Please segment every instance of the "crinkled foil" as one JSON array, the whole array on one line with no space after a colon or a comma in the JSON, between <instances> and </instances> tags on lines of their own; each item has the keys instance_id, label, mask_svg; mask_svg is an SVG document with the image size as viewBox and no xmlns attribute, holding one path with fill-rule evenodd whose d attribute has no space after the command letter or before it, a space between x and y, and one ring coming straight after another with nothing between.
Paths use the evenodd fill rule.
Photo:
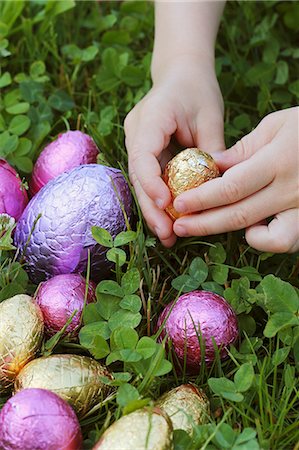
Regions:
<instances>
[{"instance_id":1,"label":"crinkled foil","mask_svg":"<svg viewBox=\"0 0 299 450\"><path fill-rule=\"evenodd\" d=\"M164 171L163 178L170 190L173 200L179 195L187 190L195 188L199 186L203 183L218 176L219 176L219 170L212 156L196 148L189 148L182 151L171 160L167 164ZM181 215L173 208L172 203L167 207L166 211L174 221Z\"/></svg>"},{"instance_id":2,"label":"crinkled foil","mask_svg":"<svg viewBox=\"0 0 299 450\"><path fill-rule=\"evenodd\" d=\"M42 314L39 307L34 302L29 295L19 294L0 303L0 392L10 388L16 376L23 366L33 358L40 347L43 335L44 326Z\"/></svg>"},{"instance_id":3,"label":"crinkled foil","mask_svg":"<svg viewBox=\"0 0 299 450\"><path fill-rule=\"evenodd\" d=\"M110 388L101 381L101 377L113 378L107 368L91 358L85 356L65 354L58 354L36 359L25 366L18 376L15 381L15 391L17 392L26 388L36 388L47 389L55 393L68 402L75 410L78 416L82 416L96 404L105 398L108 395Z\"/></svg>"}]
</instances>

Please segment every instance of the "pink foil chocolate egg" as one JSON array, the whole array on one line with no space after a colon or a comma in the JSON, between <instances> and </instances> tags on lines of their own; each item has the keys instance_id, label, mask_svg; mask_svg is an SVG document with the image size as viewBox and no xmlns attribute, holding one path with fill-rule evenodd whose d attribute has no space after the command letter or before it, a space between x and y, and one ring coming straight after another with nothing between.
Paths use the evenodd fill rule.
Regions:
<instances>
[{"instance_id":1,"label":"pink foil chocolate egg","mask_svg":"<svg viewBox=\"0 0 299 450\"><path fill-rule=\"evenodd\" d=\"M158 328L162 325L165 319L166 319L160 338L161 341L166 335L171 342L171 346L183 368L185 360L186 362L186 369L191 372L197 371L201 362L200 336L205 348L205 362L210 366L215 358L214 342L219 349L219 353L221 360L227 356L227 349L229 345L235 342L238 336L238 326L236 314L224 298L219 295L212 292L198 290L181 295L177 301L169 304L165 307L160 316L157 323Z\"/></svg>"},{"instance_id":2,"label":"pink foil chocolate egg","mask_svg":"<svg viewBox=\"0 0 299 450\"><path fill-rule=\"evenodd\" d=\"M72 321L66 328L65 334L72 332L78 333L80 326L82 312L84 304L86 285L86 280L79 274L62 274L53 277L39 286L36 297L36 302L39 306L43 314L45 327L45 331L48 336L52 336L62 329L71 316L73 315ZM93 282L89 282L86 303L96 302L95 293L95 286Z\"/></svg>"},{"instance_id":3,"label":"pink foil chocolate egg","mask_svg":"<svg viewBox=\"0 0 299 450\"><path fill-rule=\"evenodd\" d=\"M78 419L71 406L55 394L47 390L41 389L26 389L17 393L6 402L0 413L0 446L1 450L80 450L82 447L82 436Z\"/></svg>"},{"instance_id":4,"label":"pink foil chocolate egg","mask_svg":"<svg viewBox=\"0 0 299 450\"><path fill-rule=\"evenodd\" d=\"M96 163L97 157L99 150L92 138L86 134L79 131L69 131L62 134L59 134L57 138L45 147L39 156L34 166L30 183L30 191L33 196L49 181L64 172L81 165L85 164Z\"/></svg>"},{"instance_id":5,"label":"pink foil chocolate egg","mask_svg":"<svg viewBox=\"0 0 299 450\"><path fill-rule=\"evenodd\" d=\"M5 160L0 158L0 214L5 213L12 217L16 220L18 220L26 206L28 202L28 198L27 193L25 188L22 184L21 180L18 174Z\"/></svg>"}]
</instances>

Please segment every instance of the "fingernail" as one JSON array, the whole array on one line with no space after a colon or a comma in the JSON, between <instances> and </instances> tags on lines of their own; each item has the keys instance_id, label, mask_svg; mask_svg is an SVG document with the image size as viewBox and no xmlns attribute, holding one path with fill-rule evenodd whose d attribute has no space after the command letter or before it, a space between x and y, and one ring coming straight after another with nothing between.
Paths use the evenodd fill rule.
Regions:
<instances>
[{"instance_id":1,"label":"fingernail","mask_svg":"<svg viewBox=\"0 0 299 450\"><path fill-rule=\"evenodd\" d=\"M184 202L181 200L179 200L174 203L174 207L176 210L177 211L181 213L185 212L186 208Z\"/></svg>"},{"instance_id":2,"label":"fingernail","mask_svg":"<svg viewBox=\"0 0 299 450\"><path fill-rule=\"evenodd\" d=\"M183 236L188 236L188 232L184 225L178 224L178 226L177 224L175 228L175 232L178 236L185 237Z\"/></svg>"},{"instance_id":3,"label":"fingernail","mask_svg":"<svg viewBox=\"0 0 299 450\"><path fill-rule=\"evenodd\" d=\"M164 204L164 203L162 199L159 198L155 200L155 202L158 208L161 209L165 209L163 208Z\"/></svg>"}]
</instances>

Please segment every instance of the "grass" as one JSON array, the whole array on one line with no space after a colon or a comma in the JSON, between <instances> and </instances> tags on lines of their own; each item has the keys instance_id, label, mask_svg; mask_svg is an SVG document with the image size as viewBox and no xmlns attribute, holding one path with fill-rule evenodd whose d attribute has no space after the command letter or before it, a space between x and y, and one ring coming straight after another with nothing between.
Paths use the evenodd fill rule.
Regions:
<instances>
[{"instance_id":1,"label":"grass","mask_svg":"<svg viewBox=\"0 0 299 450\"><path fill-rule=\"evenodd\" d=\"M299 435L299 387L298 378L299 358L298 287L299 255L275 255L257 252L246 245L241 232L200 239L196 238L180 239L173 249L165 249L151 236L136 203L136 222L132 228L136 233L129 244L129 260L116 270L118 283L129 270L129 282L133 294L140 298L141 322L137 325L129 323L122 331L127 338L126 347L133 355L137 347L128 342L136 330L138 344L143 337L153 335L157 318L163 307L184 289L181 274L201 288L213 290L224 295L238 314L241 336L237 346L230 349L230 357L221 364L217 359L212 367L201 366L198 376L191 377L176 370L168 371L165 356L171 360L172 354L165 354L162 347L151 343L154 357L133 363L129 358L117 359L109 366L117 375L117 391L84 418L81 423L85 439L84 448L90 449L109 425L124 412L141 406L182 382L193 381L205 389L212 402L212 415L210 424L194 427L193 439L181 432L175 432L175 449L298 449ZM92 135L102 151L104 160L112 166L122 166L126 172L127 158L124 145L123 120L126 114L150 87L150 62L153 34L153 7L147 2L75 2L67 0L56 2L7 2L0 3L1 94L0 99L0 155L16 166L24 178L29 178L33 162L45 143L64 130L80 128ZM295 2L262 1L258 2L228 2L221 25L216 52L216 68L225 101L225 137L228 146L253 128L266 113L298 104L299 55L297 41L299 5ZM23 269L16 262L12 266L13 251L1 253L0 301L18 291L32 293L36 287L30 284ZM60 341L53 351L83 351L78 343ZM277 313L285 313L290 297L292 321L277 325ZM197 266L197 278L191 277L190 264ZM85 313L85 326L93 322ZM91 353L99 352L99 348L90 348ZM7 398L1 396L0 407ZM114 298L117 312L120 305ZM113 352L109 346L107 356Z\"/></svg>"}]
</instances>

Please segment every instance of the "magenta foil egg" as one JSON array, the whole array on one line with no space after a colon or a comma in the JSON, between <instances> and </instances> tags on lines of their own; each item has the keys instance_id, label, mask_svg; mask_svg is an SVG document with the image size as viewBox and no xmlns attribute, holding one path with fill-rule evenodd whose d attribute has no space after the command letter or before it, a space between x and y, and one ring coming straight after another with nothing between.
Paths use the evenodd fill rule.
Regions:
<instances>
[{"instance_id":1,"label":"magenta foil egg","mask_svg":"<svg viewBox=\"0 0 299 450\"><path fill-rule=\"evenodd\" d=\"M92 226L97 226L105 229L114 237L122 231L127 229L127 221L131 218L132 198L130 189L121 171L117 169L97 164L82 165L62 174L50 181L30 200L15 229L14 242L21 256L24 252L25 266L32 281L38 283L59 274L76 273L84 273L87 267L89 253L90 259L91 279L96 280L102 279L108 276L113 265L106 257L107 248L97 243L92 235Z\"/></svg>"},{"instance_id":2,"label":"magenta foil egg","mask_svg":"<svg viewBox=\"0 0 299 450\"><path fill-rule=\"evenodd\" d=\"M45 147L39 156L34 166L30 183L30 191L33 196L46 184L52 179L56 177L62 173L80 165L94 163L96 163L97 157L99 150L92 138L88 135L79 131L69 131L58 135L56 139Z\"/></svg>"},{"instance_id":3,"label":"magenta foil egg","mask_svg":"<svg viewBox=\"0 0 299 450\"><path fill-rule=\"evenodd\" d=\"M227 356L227 349L229 345L235 342L238 336L238 326L236 314L224 298L219 295L212 292L198 290L187 293L179 297L176 302L172 302L165 307L160 316L157 323L158 328L162 325L165 319L166 319L160 338L161 341L166 335L171 342L171 347L183 368L185 360L186 362L186 369L191 372L196 372L201 362L201 355L200 338L205 348L205 360L207 365L211 365L215 357L214 341L218 348L221 360Z\"/></svg>"},{"instance_id":4,"label":"magenta foil egg","mask_svg":"<svg viewBox=\"0 0 299 450\"><path fill-rule=\"evenodd\" d=\"M18 174L5 160L0 158L0 214L5 213L12 217L16 220L18 220L26 206L28 202L28 198L26 190L22 184L21 180Z\"/></svg>"},{"instance_id":5,"label":"magenta foil egg","mask_svg":"<svg viewBox=\"0 0 299 450\"><path fill-rule=\"evenodd\" d=\"M80 450L82 447L82 435L77 417L70 405L55 394L48 390L31 388L33 389L25 389L17 393L6 402L0 413L0 446L1 450Z\"/></svg>"},{"instance_id":6,"label":"magenta foil egg","mask_svg":"<svg viewBox=\"0 0 299 450\"><path fill-rule=\"evenodd\" d=\"M39 286L35 300L42 312L44 320L46 334L50 337L62 329L70 317L74 314L71 322L66 329L65 335L71 332L78 334L81 322L81 317L84 304L86 285L86 280L79 274L61 274L53 277ZM86 303L96 302L95 291L95 286L93 282L89 282Z\"/></svg>"}]
</instances>

